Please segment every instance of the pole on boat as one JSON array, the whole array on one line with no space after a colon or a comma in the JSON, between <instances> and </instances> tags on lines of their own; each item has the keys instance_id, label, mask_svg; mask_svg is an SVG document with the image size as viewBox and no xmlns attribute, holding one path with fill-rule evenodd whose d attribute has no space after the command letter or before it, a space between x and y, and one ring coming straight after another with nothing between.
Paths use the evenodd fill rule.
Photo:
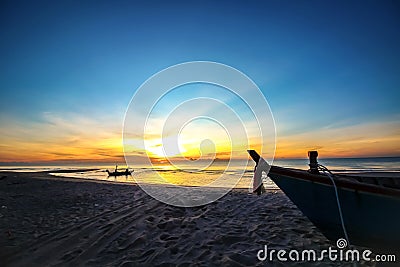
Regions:
<instances>
[{"instance_id":1,"label":"pole on boat","mask_svg":"<svg viewBox=\"0 0 400 267\"><path fill-rule=\"evenodd\" d=\"M309 167L310 165L310 173L315 174L319 174L317 158L318 156L318 152L316 151L308 151L308 155L310 162Z\"/></svg>"}]
</instances>

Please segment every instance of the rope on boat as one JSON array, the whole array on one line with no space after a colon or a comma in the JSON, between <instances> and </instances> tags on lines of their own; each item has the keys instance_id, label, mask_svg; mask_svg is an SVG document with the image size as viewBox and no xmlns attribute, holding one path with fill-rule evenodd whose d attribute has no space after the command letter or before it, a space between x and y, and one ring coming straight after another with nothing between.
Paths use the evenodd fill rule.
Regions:
<instances>
[{"instance_id":1,"label":"rope on boat","mask_svg":"<svg viewBox=\"0 0 400 267\"><path fill-rule=\"evenodd\" d=\"M320 164L318 164L318 168L322 171L327 174L328 178L329 177L333 184L336 197L337 204L341 222L341 225L344 233L345 239L346 239L349 246L350 246L350 242L348 236L347 231L345 227L342 211L341 206L339 199L337 188L336 184L334 180L334 175L329 169L324 166Z\"/></svg>"}]
</instances>

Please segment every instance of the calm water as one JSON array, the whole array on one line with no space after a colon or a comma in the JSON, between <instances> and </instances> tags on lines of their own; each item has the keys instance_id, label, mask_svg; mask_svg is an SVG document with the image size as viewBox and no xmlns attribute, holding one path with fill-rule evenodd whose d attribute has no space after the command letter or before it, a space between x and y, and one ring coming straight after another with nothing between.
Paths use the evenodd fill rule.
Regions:
<instances>
[{"instance_id":1,"label":"calm water","mask_svg":"<svg viewBox=\"0 0 400 267\"><path fill-rule=\"evenodd\" d=\"M25 172L38 171L54 171L78 169L79 171L71 173L53 173L54 175L81 178L132 183L141 182L147 183L184 185L205 186L230 186L237 183L236 187L241 188L250 188L254 167L254 163L250 162L246 168L235 166L230 167L228 171L224 172L227 166L225 162L218 162L201 171L198 171L199 167L192 163L181 166L185 171L164 165L154 166L154 168L147 168L143 166L130 166L134 171L133 176L108 177L105 169L114 170L115 166L111 164L70 166L72 165L56 166L0 166L0 170ZM358 172L379 171L400 172L400 157L393 157L389 158L349 158L319 159L319 163L324 165L334 172ZM282 159L280 160L275 160L273 164L278 166L302 169L308 169L308 159ZM277 188L269 178L265 177L264 181L267 188ZM93 171L84 171L89 168L98 169ZM124 170L127 166L120 166L119 169Z\"/></svg>"}]
</instances>

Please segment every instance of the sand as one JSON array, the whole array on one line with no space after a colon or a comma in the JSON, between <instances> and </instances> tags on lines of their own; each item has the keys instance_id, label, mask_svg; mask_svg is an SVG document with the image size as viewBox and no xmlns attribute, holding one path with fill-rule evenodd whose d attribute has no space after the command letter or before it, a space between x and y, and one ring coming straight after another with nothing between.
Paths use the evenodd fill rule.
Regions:
<instances>
[{"instance_id":1,"label":"sand","mask_svg":"<svg viewBox=\"0 0 400 267\"><path fill-rule=\"evenodd\" d=\"M213 203L204 206L192 208L181 208L167 205L152 198L143 192L139 186L51 176L45 173L11 173L0 173L0 231L0 260L2 266L88 266L263 266L268 263L257 260L257 252L265 246L276 249L313 249L320 250L335 246L334 242L328 241L280 190L268 191L265 195L258 196L250 194L245 190L235 190ZM299 266L298 262L284 264L276 260L272 262L272 266ZM344 262L324 262L322 266L344 266ZM304 266L320 266L321 262L315 263L307 262Z\"/></svg>"}]
</instances>

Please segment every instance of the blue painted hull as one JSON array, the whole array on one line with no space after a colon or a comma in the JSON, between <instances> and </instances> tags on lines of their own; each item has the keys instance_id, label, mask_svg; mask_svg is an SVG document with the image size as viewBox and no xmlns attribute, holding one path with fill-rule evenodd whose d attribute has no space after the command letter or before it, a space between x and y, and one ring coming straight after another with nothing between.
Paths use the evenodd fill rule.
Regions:
<instances>
[{"instance_id":1,"label":"blue painted hull","mask_svg":"<svg viewBox=\"0 0 400 267\"><path fill-rule=\"evenodd\" d=\"M338 193L343 215L344 221L348 234L351 245L352 244L375 248L385 250L398 250L400 243L400 195L397 196L395 191L391 189L390 194L385 193L385 189L381 192L372 186L366 186L366 190L357 188L358 184L356 182L351 186L342 186L338 185ZM308 175L317 179L307 179L308 174L296 175L300 172L299 170L293 171L293 175L287 170L283 172L279 171L285 168L275 168L273 167L268 175L277 185L292 201L328 239L335 240L344 237L339 215L334 188L331 183L324 180L328 177L321 175Z\"/></svg>"}]
</instances>

